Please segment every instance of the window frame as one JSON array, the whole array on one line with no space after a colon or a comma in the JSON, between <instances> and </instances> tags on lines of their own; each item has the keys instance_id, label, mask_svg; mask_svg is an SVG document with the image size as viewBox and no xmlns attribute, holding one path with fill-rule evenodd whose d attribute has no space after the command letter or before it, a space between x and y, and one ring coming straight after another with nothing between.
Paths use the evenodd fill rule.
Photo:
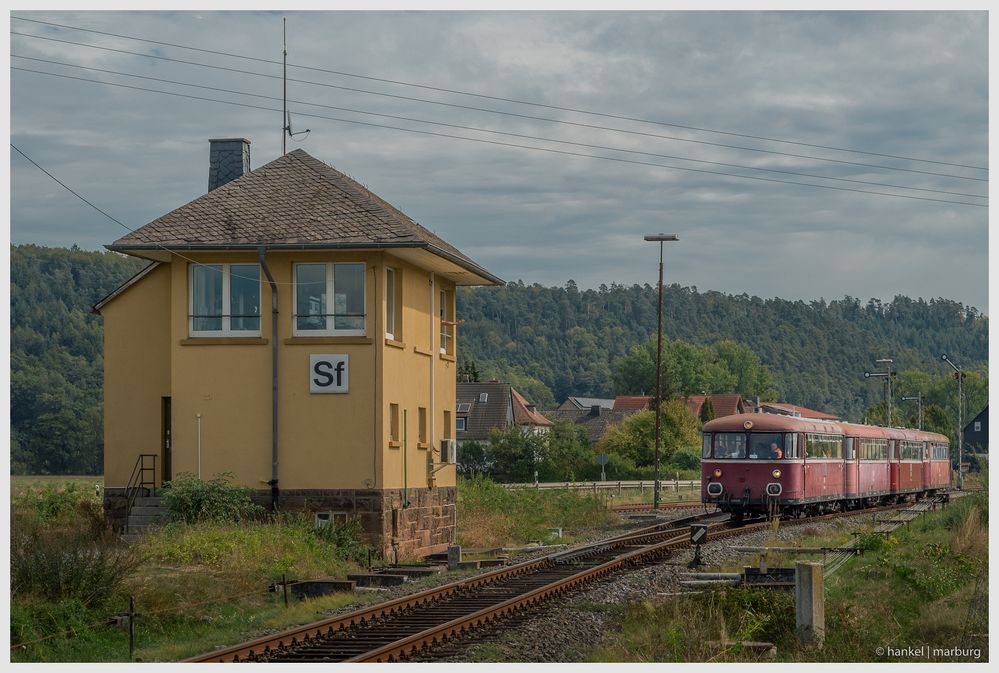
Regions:
<instances>
[{"instance_id":1,"label":"window frame","mask_svg":"<svg viewBox=\"0 0 999 673\"><path fill-rule=\"evenodd\" d=\"M449 294L447 289L440 289L439 298L440 340L439 348L440 354L451 355L454 353L454 334L455 322L450 310Z\"/></svg>"},{"instance_id":2,"label":"window frame","mask_svg":"<svg viewBox=\"0 0 999 673\"><path fill-rule=\"evenodd\" d=\"M363 337L367 335L367 265L364 261L318 262L301 261L293 263L292 268L293 289L292 294L293 301L292 322L292 334L297 337L320 336L349 336ZM325 288L327 299L326 311L330 311L335 300L335 267L339 265L359 266L362 271L362 305L365 311L358 316L352 315L348 317L360 317L362 321L362 327L358 329L339 329L335 328L337 315L331 312L323 316L326 322L326 329L301 329L298 324L299 313L298 300L299 291L298 268L304 266L320 266L324 266L325 282Z\"/></svg>"},{"instance_id":3,"label":"window frame","mask_svg":"<svg viewBox=\"0 0 999 673\"><path fill-rule=\"evenodd\" d=\"M456 432L467 432L467 417L459 416L455 420L455 426Z\"/></svg>"},{"instance_id":4,"label":"window frame","mask_svg":"<svg viewBox=\"0 0 999 673\"><path fill-rule=\"evenodd\" d=\"M259 338L262 334L262 317L261 313L262 295L262 282L260 264L252 262L235 262L231 263L193 263L189 265L188 280L188 335L192 338L220 337L229 338ZM255 330L232 330L231 325L232 318L231 311L231 266L252 266L257 268L258 279L257 286L258 309L257 317L259 327ZM208 316L195 316L194 312L195 292L195 270L200 267L210 268L221 267L222 280L221 289L221 330L195 330L195 318Z\"/></svg>"},{"instance_id":5,"label":"window frame","mask_svg":"<svg viewBox=\"0 0 999 673\"><path fill-rule=\"evenodd\" d=\"M400 327L401 317L398 305L398 300L397 285L399 276L399 272L396 268L386 266L385 283L385 337L394 340L401 340L401 331Z\"/></svg>"}]
</instances>

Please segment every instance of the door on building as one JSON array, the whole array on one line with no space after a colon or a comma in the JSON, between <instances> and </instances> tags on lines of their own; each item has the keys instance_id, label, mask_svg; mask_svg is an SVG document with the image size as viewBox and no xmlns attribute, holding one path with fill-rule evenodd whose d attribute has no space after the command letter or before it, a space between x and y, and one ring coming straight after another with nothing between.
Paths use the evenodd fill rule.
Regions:
<instances>
[{"instance_id":1,"label":"door on building","mask_svg":"<svg viewBox=\"0 0 999 673\"><path fill-rule=\"evenodd\" d=\"M171 397L162 397L162 472L161 483L172 480L172 433L171 410Z\"/></svg>"}]
</instances>

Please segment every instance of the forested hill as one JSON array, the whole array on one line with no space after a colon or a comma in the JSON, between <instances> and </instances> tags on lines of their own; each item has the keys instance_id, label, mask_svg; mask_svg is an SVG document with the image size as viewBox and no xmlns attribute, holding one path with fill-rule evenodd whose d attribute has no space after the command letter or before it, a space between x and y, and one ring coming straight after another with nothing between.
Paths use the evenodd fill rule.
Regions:
<instances>
[{"instance_id":1,"label":"forested hill","mask_svg":"<svg viewBox=\"0 0 999 673\"><path fill-rule=\"evenodd\" d=\"M987 367L987 319L976 311L949 300L922 301L900 297L888 304L850 299L808 303L722 294L672 286L666 291L666 336L708 345L727 338L750 346L774 374L777 391L787 400L856 417L880 399L880 387L861 378L879 357L894 357L897 368L942 373L939 355L946 352L967 369ZM91 312L91 306L144 266L142 261L114 254L28 245L11 247L11 470L34 473L100 473L102 464L102 324ZM581 291L571 281L564 288L514 283L502 288L463 289L458 293L459 351L462 366L473 361L484 377L501 377L514 383L533 401L544 407L570 395L613 396L613 363L633 346L654 335L656 327L656 288L614 286Z\"/></svg>"},{"instance_id":2,"label":"forested hill","mask_svg":"<svg viewBox=\"0 0 999 673\"><path fill-rule=\"evenodd\" d=\"M664 331L667 337L707 345L726 338L748 345L774 373L781 398L809 407L832 411L859 420L865 409L881 400L881 387L863 378L864 370L876 370L875 359L893 357L897 370L916 369L938 374L943 372L940 354L945 353L967 370L988 368L988 319L975 309L947 299L916 300L901 296L888 303L847 297L841 300L804 302L726 294L672 285L664 290ZM484 376L500 376L544 396L541 382L559 403L568 395L612 397L614 362L634 345L656 335L656 287L603 285L597 290L581 290L571 281L561 288L512 283L502 288L463 288L458 295L458 315L462 320L459 353L464 362L473 361Z\"/></svg>"},{"instance_id":3,"label":"forested hill","mask_svg":"<svg viewBox=\"0 0 999 673\"><path fill-rule=\"evenodd\" d=\"M11 248L10 272L11 320L11 472L97 474L103 473L102 446L103 331L100 318L90 312L94 304L146 265L142 261L115 254L28 245Z\"/></svg>"}]
</instances>

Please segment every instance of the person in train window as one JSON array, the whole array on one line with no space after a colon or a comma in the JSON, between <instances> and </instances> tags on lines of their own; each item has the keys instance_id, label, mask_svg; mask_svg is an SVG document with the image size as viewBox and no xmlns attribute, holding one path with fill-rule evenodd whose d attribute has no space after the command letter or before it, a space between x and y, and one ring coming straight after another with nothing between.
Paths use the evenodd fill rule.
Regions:
<instances>
[{"instance_id":1,"label":"person in train window","mask_svg":"<svg viewBox=\"0 0 999 673\"><path fill-rule=\"evenodd\" d=\"M782 449L778 446L776 442L771 442L771 453L773 458L779 460L783 459L783 453Z\"/></svg>"}]
</instances>

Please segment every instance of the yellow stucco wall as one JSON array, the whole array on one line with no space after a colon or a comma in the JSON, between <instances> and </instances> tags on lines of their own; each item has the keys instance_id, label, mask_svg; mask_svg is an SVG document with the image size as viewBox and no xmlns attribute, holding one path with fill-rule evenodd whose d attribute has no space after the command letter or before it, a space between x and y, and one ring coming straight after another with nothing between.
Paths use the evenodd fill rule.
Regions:
<instances>
[{"instance_id":1,"label":"yellow stucco wall","mask_svg":"<svg viewBox=\"0 0 999 673\"><path fill-rule=\"evenodd\" d=\"M169 348L170 314L165 310L170 298L170 265L160 265L103 307L105 367L104 376L104 401L105 411L104 434L105 453L104 466L105 484L110 487L126 486L139 454L160 454L162 445L162 399L170 395L170 364L166 354Z\"/></svg>"},{"instance_id":2,"label":"yellow stucco wall","mask_svg":"<svg viewBox=\"0 0 999 673\"><path fill-rule=\"evenodd\" d=\"M441 437L454 437L455 361L439 354L439 291L447 290L450 317L454 315L454 284L436 277L432 311L430 273L382 252L268 251L267 260L279 289L279 483L281 489L347 489L427 487L429 455L438 462ZM105 306L106 400L106 475L116 474L135 463L129 448L142 438L160 447L161 397L172 396L173 474L188 472L208 477L230 471L237 483L263 490L271 476L271 296L265 273L261 272L261 338L189 338L189 262L176 258ZM365 262L365 337L292 337L294 262ZM309 354L349 354L349 393L337 395L309 393ZM386 263L402 273L402 341L386 340L384 328ZM388 445L388 406L391 402L408 411L408 444L405 448ZM256 252L187 253L188 258L201 263L257 263ZM158 372L153 378L125 375L135 370L141 354L155 353ZM428 447L417 446L419 407L428 409ZM437 486L454 486L456 469L450 465L434 473ZM434 363L434 401L431 406L430 364ZM444 410L450 411L450 429L444 429ZM143 338L128 338L131 330L141 329ZM158 301L140 299L155 291ZM134 342L150 344L139 350Z\"/></svg>"}]
</instances>

